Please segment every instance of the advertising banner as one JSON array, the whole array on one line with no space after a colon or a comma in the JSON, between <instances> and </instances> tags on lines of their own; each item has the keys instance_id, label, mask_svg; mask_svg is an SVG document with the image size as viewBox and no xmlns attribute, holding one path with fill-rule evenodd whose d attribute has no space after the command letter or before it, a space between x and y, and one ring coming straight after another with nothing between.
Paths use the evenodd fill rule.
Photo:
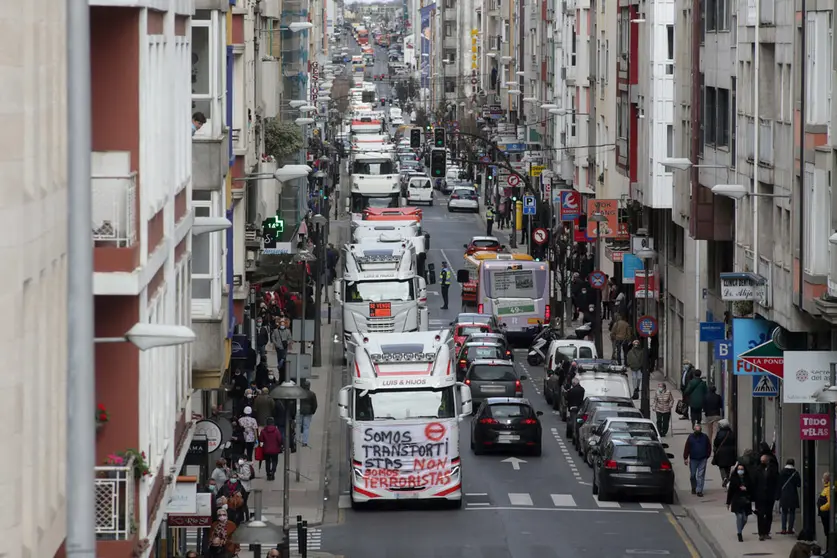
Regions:
<instances>
[{"instance_id":1,"label":"advertising banner","mask_svg":"<svg viewBox=\"0 0 837 558\"><path fill-rule=\"evenodd\" d=\"M830 436L830 427L828 414L800 414L800 440L829 440Z\"/></svg>"},{"instance_id":2,"label":"advertising banner","mask_svg":"<svg viewBox=\"0 0 837 558\"><path fill-rule=\"evenodd\" d=\"M837 362L837 351L784 351L783 403L809 404L818 403L817 394L830 385L830 367L832 362Z\"/></svg>"},{"instance_id":3,"label":"advertising banner","mask_svg":"<svg viewBox=\"0 0 837 558\"><path fill-rule=\"evenodd\" d=\"M420 88L425 89L430 88L431 48L431 19L432 13L435 9L435 3L425 6L420 9L420 32L421 36L420 47L421 56L420 57Z\"/></svg>"},{"instance_id":4,"label":"advertising banner","mask_svg":"<svg viewBox=\"0 0 837 558\"><path fill-rule=\"evenodd\" d=\"M775 325L767 320L750 318L733 318L733 334L734 370L734 375L760 375L764 372L755 366L740 358L740 355L752 349L769 341L771 332Z\"/></svg>"},{"instance_id":5,"label":"advertising banner","mask_svg":"<svg viewBox=\"0 0 837 558\"><path fill-rule=\"evenodd\" d=\"M614 199L590 199L587 204L588 236L592 238L599 236L603 238L613 238L619 235L618 200ZM596 223L591 218L595 213L600 213L608 220Z\"/></svg>"}]
</instances>

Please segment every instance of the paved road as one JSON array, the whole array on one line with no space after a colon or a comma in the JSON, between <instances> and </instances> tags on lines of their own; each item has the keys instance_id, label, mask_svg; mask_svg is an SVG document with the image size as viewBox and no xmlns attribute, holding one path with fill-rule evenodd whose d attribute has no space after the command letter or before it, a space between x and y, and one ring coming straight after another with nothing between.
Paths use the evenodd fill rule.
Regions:
<instances>
[{"instance_id":1,"label":"paved road","mask_svg":"<svg viewBox=\"0 0 837 558\"><path fill-rule=\"evenodd\" d=\"M462 510L455 511L431 508L388 509L357 512L349 509L348 484L344 466L339 481L339 525L323 527L322 550L353 558L567 558L579 556L629 558L645 555L696 558L699 554L681 538L668 508L654 502L598 502L591 494L589 470L563 442L564 424L550 410L539 393L543 372L538 368L529 371L531 380L524 383L527 395L544 415L544 447L542 457L521 456L520 471L514 471L511 463L503 462L509 455L476 456L468 449L469 423L463 422L462 454L465 500ZM439 270L442 259L447 259L457 269L463 257L463 246L473 235L484 234L475 214L448 214L445 203L424 209L423 228L431 234L431 260ZM431 329L444 327L457 315L459 304L458 286L452 286L449 311L440 311L441 297L437 294L430 295ZM431 293L439 293L438 284L429 288Z\"/></svg>"}]
</instances>

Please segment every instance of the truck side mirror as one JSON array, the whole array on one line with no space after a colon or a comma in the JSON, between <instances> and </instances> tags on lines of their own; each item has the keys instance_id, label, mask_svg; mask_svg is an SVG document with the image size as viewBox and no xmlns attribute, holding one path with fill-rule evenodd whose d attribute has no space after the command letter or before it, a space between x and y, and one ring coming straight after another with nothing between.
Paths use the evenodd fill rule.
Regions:
<instances>
[{"instance_id":1,"label":"truck side mirror","mask_svg":"<svg viewBox=\"0 0 837 558\"><path fill-rule=\"evenodd\" d=\"M435 268L435 264L431 263L427 263L428 273L428 280L429 284L434 285L436 282Z\"/></svg>"},{"instance_id":2,"label":"truck side mirror","mask_svg":"<svg viewBox=\"0 0 837 558\"><path fill-rule=\"evenodd\" d=\"M473 411L473 405L470 387L462 383L458 383L458 385L461 403L461 412L459 416L460 420L471 415Z\"/></svg>"},{"instance_id":3,"label":"truck side mirror","mask_svg":"<svg viewBox=\"0 0 837 558\"><path fill-rule=\"evenodd\" d=\"M461 269L457 271L457 282L460 283L465 283L469 281L470 279L470 275L469 270L465 269Z\"/></svg>"},{"instance_id":4,"label":"truck side mirror","mask_svg":"<svg viewBox=\"0 0 837 558\"><path fill-rule=\"evenodd\" d=\"M350 419L349 408L352 386L345 386L339 391L338 404L340 418L348 422Z\"/></svg>"},{"instance_id":5,"label":"truck side mirror","mask_svg":"<svg viewBox=\"0 0 837 558\"><path fill-rule=\"evenodd\" d=\"M424 233L425 243L425 250L429 250L430 248L430 233Z\"/></svg>"}]
</instances>

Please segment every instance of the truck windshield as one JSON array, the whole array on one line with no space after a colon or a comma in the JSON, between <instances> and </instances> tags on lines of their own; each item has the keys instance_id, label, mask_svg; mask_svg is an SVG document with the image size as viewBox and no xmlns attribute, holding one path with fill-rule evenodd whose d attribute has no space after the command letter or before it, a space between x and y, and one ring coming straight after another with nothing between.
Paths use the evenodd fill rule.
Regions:
<instances>
[{"instance_id":1,"label":"truck windshield","mask_svg":"<svg viewBox=\"0 0 837 558\"><path fill-rule=\"evenodd\" d=\"M386 420L406 420L419 418L438 419L455 418L455 403L453 386L440 389L356 391L355 408L355 419L361 421Z\"/></svg>"},{"instance_id":2,"label":"truck windshield","mask_svg":"<svg viewBox=\"0 0 837 558\"><path fill-rule=\"evenodd\" d=\"M385 281L357 281L346 285L346 302L370 302L393 301L398 302L415 300L415 294L412 280L405 280L401 281L393 280Z\"/></svg>"},{"instance_id":3,"label":"truck windshield","mask_svg":"<svg viewBox=\"0 0 837 558\"><path fill-rule=\"evenodd\" d=\"M394 166L392 161L374 161L373 162L359 161L355 162L352 170L353 174L368 175L384 175L395 174Z\"/></svg>"}]
</instances>

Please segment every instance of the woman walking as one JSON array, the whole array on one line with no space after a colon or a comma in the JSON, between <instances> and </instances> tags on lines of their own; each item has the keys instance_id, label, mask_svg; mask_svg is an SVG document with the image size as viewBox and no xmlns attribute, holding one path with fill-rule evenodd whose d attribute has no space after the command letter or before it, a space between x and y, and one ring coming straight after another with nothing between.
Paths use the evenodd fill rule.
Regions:
<instances>
[{"instance_id":1,"label":"woman walking","mask_svg":"<svg viewBox=\"0 0 837 558\"><path fill-rule=\"evenodd\" d=\"M722 481L724 487L729 482L730 470L736 463L736 436L732 431L728 420L724 419L719 421L719 429L715 436L713 443L713 455L712 464L718 467L721 475Z\"/></svg>"},{"instance_id":2,"label":"woman walking","mask_svg":"<svg viewBox=\"0 0 837 558\"><path fill-rule=\"evenodd\" d=\"M667 388L666 383L659 383L654 398L654 410L656 414L656 421L658 430L661 436L666 436L668 432L670 423L672 406L674 402L672 393Z\"/></svg>"},{"instance_id":3,"label":"woman walking","mask_svg":"<svg viewBox=\"0 0 837 558\"><path fill-rule=\"evenodd\" d=\"M726 504L728 510L735 514L736 522L737 537L740 542L743 542L743 530L748 520L748 516L752 514L752 503L753 497L751 481L743 465L738 465L734 474L730 479L728 486Z\"/></svg>"},{"instance_id":4,"label":"woman walking","mask_svg":"<svg viewBox=\"0 0 837 558\"><path fill-rule=\"evenodd\" d=\"M800 506L799 495L798 491L801 486L801 478L798 472L795 468L795 462L792 458L787 460L784 468L781 472L779 478L779 505L781 513L781 529L780 534L789 535L795 535L794 527L796 512Z\"/></svg>"}]
</instances>

